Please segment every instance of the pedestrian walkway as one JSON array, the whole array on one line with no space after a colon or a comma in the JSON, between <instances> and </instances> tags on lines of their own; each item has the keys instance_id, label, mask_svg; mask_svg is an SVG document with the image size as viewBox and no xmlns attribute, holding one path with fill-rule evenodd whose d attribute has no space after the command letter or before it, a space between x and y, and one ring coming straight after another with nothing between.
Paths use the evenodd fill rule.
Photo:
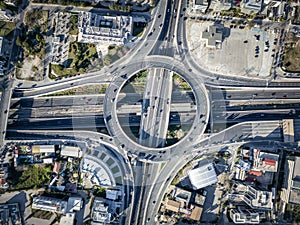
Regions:
<instances>
[{"instance_id":1,"label":"pedestrian walkway","mask_svg":"<svg viewBox=\"0 0 300 225\"><path fill-rule=\"evenodd\" d=\"M82 169L86 174L86 182L88 183L87 179L91 181L90 185L112 186L121 185L123 184L123 176L120 168L118 159L115 158L109 154L105 148L100 146L95 148L84 156L82 165Z\"/></svg>"}]
</instances>

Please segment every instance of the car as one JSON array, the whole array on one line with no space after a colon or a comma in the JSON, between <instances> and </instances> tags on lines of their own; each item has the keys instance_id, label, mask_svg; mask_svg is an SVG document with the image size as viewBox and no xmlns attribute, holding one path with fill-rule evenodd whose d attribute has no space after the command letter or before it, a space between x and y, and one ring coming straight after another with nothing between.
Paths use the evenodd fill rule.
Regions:
<instances>
[{"instance_id":1,"label":"car","mask_svg":"<svg viewBox=\"0 0 300 225\"><path fill-rule=\"evenodd\" d=\"M283 99L287 98L287 95L283 95L282 98L285 98Z\"/></svg>"},{"instance_id":2,"label":"car","mask_svg":"<svg viewBox=\"0 0 300 225\"><path fill-rule=\"evenodd\" d=\"M70 87L71 86L75 83L70 83Z\"/></svg>"},{"instance_id":3,"label":"car","mask_svg":"<svg viewBox=\"0 0 300 225\"><path fill-rule=\"evenodd\" d=\"M161 18L161 14L160 15L159 13L158 18Z\"/></svg>"}]
</instances>

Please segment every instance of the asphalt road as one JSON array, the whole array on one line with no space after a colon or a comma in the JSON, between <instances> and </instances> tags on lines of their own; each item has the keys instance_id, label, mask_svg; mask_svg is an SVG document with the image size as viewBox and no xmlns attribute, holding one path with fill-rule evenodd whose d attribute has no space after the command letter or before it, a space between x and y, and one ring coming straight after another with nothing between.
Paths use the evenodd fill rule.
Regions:
<instances>
[{"instance_id":1,"label":"asphalt road","mask_svg":"<svg viewBox=\"0 0 300 225\"><path fill-rule=\"evenodd\" d=\"M170 103L171 105L172 88L173 84L172 79L172 74L168 71L161 69L153 69L147 77L147 80L142 107L142 112L140 130L140 144L147 146L156 148L159 147L163 147L165 144L165 140L167 135L170 111L171 110Z\"/></svg>"}]
</instances>

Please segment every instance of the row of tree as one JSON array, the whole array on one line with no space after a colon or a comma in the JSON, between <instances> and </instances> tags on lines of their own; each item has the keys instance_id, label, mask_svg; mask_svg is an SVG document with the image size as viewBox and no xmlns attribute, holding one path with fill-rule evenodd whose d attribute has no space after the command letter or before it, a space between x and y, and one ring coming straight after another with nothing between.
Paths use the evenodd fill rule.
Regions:
<instances>
[{"instance_id":1,"label":"row of tree","mask_svg":"<svg viewBox=\"0 0 300 225\"><path fill-rule=\"evenodd\" d=\"M110 10L118 11L127 12L131 12L132 10L132 6L126 5L128 6L124 6L113 3L114 4L110 4L109 7Z\"/></svg>"}]
</instances>

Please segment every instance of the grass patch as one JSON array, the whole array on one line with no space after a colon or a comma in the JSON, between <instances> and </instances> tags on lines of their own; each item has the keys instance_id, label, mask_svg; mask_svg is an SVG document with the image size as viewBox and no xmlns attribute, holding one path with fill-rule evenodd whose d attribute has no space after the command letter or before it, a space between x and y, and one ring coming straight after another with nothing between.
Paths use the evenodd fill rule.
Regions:
<instances>
[{"instance_id":1,"label":"grass patch","mask_svg":"<svg viewBox=\"0 0 300 225\"><path fill-rule=\"evenodd\" d=\"M114 163L114 160L110 158L106 161L106 163L109 167L110 166Z\"/></svg>"},{"instance_id":2,"label":"grass patch","mask_svg":"<svg viewBox=\"0 0 300 225\"><path fill-rule=\"evenodd\" d=\"M148 71L146 70L144 70L137 73L137 74L129 79L124 86L121 91L123 93L143 93L145 89L147 79Z\"/></svg>"},{"instance_id":3,"label":"grass patch","mask_svg":"<svg viewBox=\"0 0 300 225\"><path fill-rule=\"evenodd\" d=\"M74 15L72 14L70 18L70 27L69 34L72 35L78 35L78 15Z\"/></svg>"},{"instance_id":4,"label":"grass patch","mask_svg":"<svg viewBox=\"0 0 300 225\"><path fill-rule=\"evenodd\" d=\"M51 64L51 70L53 74L54 72L54 75L48 77L52 79L59 77L69 76L71 75L85 73L93 69L101 69L103 65L101 61L99 61L95 45L93 44L80 43L76 42L74 42L70 43L68 62L66 66L58 65Z\"/></svg>"},{"instance_id":5,"label":"grass patch","mask_svg":"<svg viewBox=\"0 0 300 225\"><path fill-rule=\"evenodd\" d=\"M106 189L103 187L100 186L96 188L93 193L96 197L101 197L105 198L106 196Z\"/></svg>"},{"instance_id":6,"label":"grass patch","mask_svg":"<svg viewBox=\"0 0 300 225\"><path fill-rule=\"evenodd\" d=\"M62 91L47 95L45 96L64 96L71 95L94 94L105 94L105 92L108 86L108 84L102 84L98 85L92 85L75 88L70 89Z\"/></svg>"},{"instance_id":7,"label":"grass patch","mask_svg":"<svg viewBox=\"0 0 300 225\"><path fill-rule=\"evenodd\" d=\"M122 185L122 177L118 176L120 177L115 178L116 184L118 185Z\"/></svg>"},{"instance_id":8,"label":"grass patch","mask_svg":"<svg viewBox=\"0 0 300 225\"><path fill-rule=\"evenodd\" d=\"M185 124L183 125L169 125L168 128L166 141L166 145L164 146L170 146L176 143L180 140L187 134L191 127L191 125Z\"/></svg>"},{"instance_id":9,"label":"grass patch","mask_svg":"<svg viewBox=\"0 0 300 225\"><path fill-rule=\"evenodd\" d=\"M47 28L47 24L48 16L49 12L47 11L33 10L31 10L27 12L25 16L25 23L28 27L29 30L39 29L39 27L42 32L45 32Z\"/></svg>"},{"instance_id":10,"label":"grass patch","mask_svg":"<svg viewBox=\"0 0 300 225\"><path fill-rule=\"evenodd\" d=\"M192 90L188 82L187 82L180 76L178 74L174 74L173 76L173 80L176 87L179 87L177 88L181 91L192 91Z\"/></svg>"},{"instance_id":11,"label":"grass patch","mask_svg":"<svg viewBox=\"0 0 300 225\"><path fill-rule=\"evenodd\" d=\"M116 166L111 169L111 170L113 174L115 174L119 172L120 171L118 167L119 166Z\"/></svg>"},{"instance_id":12,"label":"grass patch","mask_svg":"<svg viewBox=\"0 0 300 225\"><path fill-rule=\"evenodd\" d=\"M134 22L136 23L133 23L133 36L141 37L142 36L145 29L147 27L147 23L138 22Z\"/></svg>"},{"instance_id":13,"label":"grass patch","mask_svg":"<svg viewBox=\"0 0 300 225\"><path fill-rule=\"evenodd\" d=\"M103 152L102 155L100 157L101 161L102 159L103 161L106 156L105 152L104 154Z\"/></svg>"},{"instance_id":14,"label":"grass patch","mask_svg":"<svg viewBox=\"0 0 300 225\"><path fill-rule=\"evenodd\" d=\"M13 169L10 174L11 176L9 180L8 178L9 182L13 185L9 185L11 190L32 189L31 188L35 189L41 187L41 186L49 183L50 181L50 174L52 170L52 168L51 170L52 165L42 166L44 165L29 165L26 170L20 172Z\"/></svg>"},{"instance_id":15,"label":"grass patch","mask_svg":"<svg viewBox=\"0 0 300 225\"><path fill-rule=\"evenodd\" d=\"M5 36L9 35L13 30L14 32L15 27L15 23L12 22L0 21L0 36Z\"/></svg>"},{"instance_id":16,"label":"grass patch","mask_svg":"<svg viewBox=\"0 0 300 225\"><path fill-rule=\"evenodd\" d=\"M104 58L103 60L105 65L107 66L113 63L125 55L129 50L129 48L125 46L120 46L112 45L108 47L108 53Z\"/></svg>"},{"instance_id":17,"label":"grass patch","mask_svg":"<svg viewBox=\"0 0 300 225\"><path fill-rule=\"evenodd\" d=\"M44 58L45 54L45 37L47 30L47 23L49 11L45 11L31 10L26 13L25 18L25 25L22 26L21 29L20 35L17 37L16 42L17 45L20 46L25 53L25 57L33 56L37 56L41 61Z\"/></svg>"},{"instance_id":18,"label":"grass patch","mask_svg":"<svg viewBox=\"0 0 300 225\"><path fill-rule=\"evenodd\" d=\"M293 72L299 72L300 70L300 38L296 37L293 33L289 33L287 36L285 44L285 49L283 62L283 66L286 71Z\"/></svg>"}]
</instances>

